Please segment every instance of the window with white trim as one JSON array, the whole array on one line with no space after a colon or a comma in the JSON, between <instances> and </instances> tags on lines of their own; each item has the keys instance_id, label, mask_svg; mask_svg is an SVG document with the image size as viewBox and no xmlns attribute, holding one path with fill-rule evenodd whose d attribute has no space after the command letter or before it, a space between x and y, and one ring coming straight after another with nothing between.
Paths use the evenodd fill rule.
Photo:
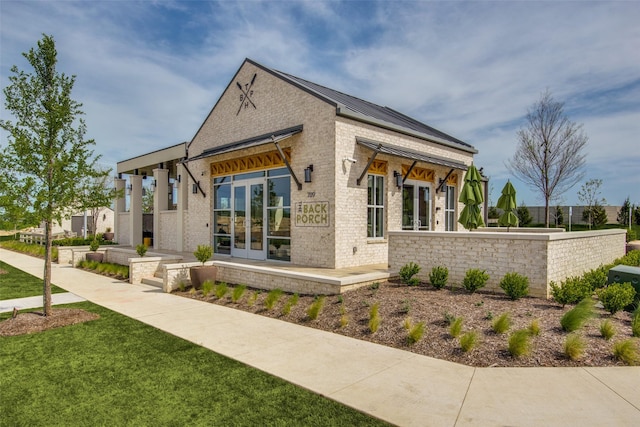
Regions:
<instances>
[{"instance_id":1,"label":"window with white trim","mask_svg":"<svg viewBox=\"0 0 640 427\"><path fill-rule=\"evenodd\" d=\"M455 206L456 208L456 195L455 186L446 185L445 210L445 231L455 231L456 223Z\"/></svg>"},{"instance_id":2,"label":"window with white trim","mask_svg":"<svg viewBox=\"0 0 640 427\"><path fill-rule=\"evenodd\" d=\"M368 177L368 193L367 216L367 238L384 238L384 176L370 174Z\"/></svg>"}]
</instances>

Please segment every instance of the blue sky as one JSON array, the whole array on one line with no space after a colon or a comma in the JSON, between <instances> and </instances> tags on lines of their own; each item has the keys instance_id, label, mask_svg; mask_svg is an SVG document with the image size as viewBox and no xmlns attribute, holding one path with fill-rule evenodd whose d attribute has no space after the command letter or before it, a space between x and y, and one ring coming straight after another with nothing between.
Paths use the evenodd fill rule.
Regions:
<instances>
[{"instance_id":1,"label":"blue sky","mask_svg":"<svg viewBox=\"0 0 640 427\"><path fill-rule=\"evenodd\" d=\"M540 196L509 175L504 163L514 154L517 132L528 109L547 88L564 106L571 120L582 125L589 138L585 179L602 178L602 195L609 204L620 205L627 196L638 205L640 199L640 2L571 2L277 1L208 2L204 1L1 1L0 6L0 86L7 86L10 66L30 69L21 54L36 45L43 32L55 36L60 71L78 76L72 97L84 104L89 137L96 140L96 152L103 156L101 162L115 169L115 162L191 139L245 58L382 105L386 105L474 145L479 151L475 161L491 177L494 204L507 178L513 180L519 200L530 206L542 204ZM560 198L561 204L578 204L579 183ZM4 99L0 113L3 119L12 119L4 109ZM6 145L6 133L1 133L0 145Z\"/></svg>"}]
</instances>

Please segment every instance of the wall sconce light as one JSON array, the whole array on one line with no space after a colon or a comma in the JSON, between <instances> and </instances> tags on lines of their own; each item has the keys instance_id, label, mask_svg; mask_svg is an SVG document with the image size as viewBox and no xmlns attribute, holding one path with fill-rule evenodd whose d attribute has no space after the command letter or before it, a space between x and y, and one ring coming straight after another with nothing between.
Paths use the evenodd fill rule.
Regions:
<instances>
[{"instance_id":1,"label":"wall sconce light","mask_svg":"<svg viewBox=\"0 0 640 427\"><path fill-rule=\"evenodd\" d=\"M314 170L313 165L314 164L310 164L307 168L304 169L304 175L305 183L309 183L312 182L311 173Z\"/></svg>"},{"instance_id":2,"label":"wall sconce light","mask_svg":"<svg viewBox=\"0 0 640 427\"><path fill-rule=\"evenodd\" d=\"M127 193L130 194L131 194L132 188L132 184L128 184L126 188L127 189Z\"/></svg>"},{"instance_id":3,"label":"wall sconce light","mask_svg":"<svg viewBox=\"0 0 640 427\"><path fill-rule=\"evenodd\" d=\"M153 190L154 192L157 188L157 180L154 179L152 183Z\"/></svg>"},{"instance_id":4,"label":"wall sconce light","mask_svg":"<svg viewBox=\"0 0 640 427\"><path fill-rule=\"evenodd\" d=\"M396 186L398 189L402 188L403 184L403 178L401 173L397 171L394 171L394 177Z\"/></svg>"},{"instance_id":5,"label":"wall sconce light","mask_svg":"<svg viewBox=\"0 0 640 427\"><path fill-rule=\"evenodd\" d=\"M193 194L197 194L198 190L198 185L199 184L196 183L192 184L192 192Z\"/></svg>"},{"instance_id":6,"label":"wall sconce light","mask_svg":"<svg viewBox=\"0 0 640 427\"><path fill-rule=\"evenodd\" d=\"M180 173L177 177L177 181L180 182L181 182L181 177Z\"/></svg>"}]
</instances>

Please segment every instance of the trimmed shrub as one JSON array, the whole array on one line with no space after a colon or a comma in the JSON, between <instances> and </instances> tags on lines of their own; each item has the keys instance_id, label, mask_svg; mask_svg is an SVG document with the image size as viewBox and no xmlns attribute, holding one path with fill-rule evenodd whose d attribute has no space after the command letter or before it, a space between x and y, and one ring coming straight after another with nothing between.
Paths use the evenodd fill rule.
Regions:
<instances>
[{"instance_id":1,"label":"trimmed shrub","mask_svg":"<svg viewBox=\"0 0 640 427\"><path fill-rule=\"evenodd\" d=\"M527 277L519 274L519 273L514 272L512 273L508 273L504 276L500 282L500 286L508 297L513 300L516 300L525 296L528 295L529 289L529 281Z\"/></svg>"},{"instance_id":2,"label":"trimmed shrub","mask_svg":"<svg viewBox=\"0 0 640 427\"><path fill-rule=\"evenodd\" d=\"M592 291L606 286L608 281L608 268L604 267L600 267L589 271L583 274L582 279L585 283L585 285L588 285Z\"/></svg>"},{"instance_id":3,"label":"trimmed shrub","mask_svg":"<svg viewBox=\"0 0 640 427\"><path fill-rule=\"evenodd\" d=\"M580 328L591 318L595 316L594 307L594 301L590 298L585 298L572 309L565 313L562 317L560 321L563 330L567 332L572 332Z\"/></svg>"},{"instance_id":4,"label":"trimmed shrub","mask_svg":"<svg viewBox=\"0 0 640 427\"><path fill-rule=\"evenodd\" d=\"M628 365L636 365L640 363L640 356L637 349L635 344L634 339L626 339L628 340L621 341L614 344L613 349L613 354L615 358L623 362Z\"/></svg>"},{"instance_id":5,"label":"trimmed shrub","mask_svg":"<svg viewBox=\"0 0 640 427\"><path fill-rule=\"evenodd\" d=\"M403 283L410 285L417 285L420 281L412 277L420 272L421 268L419 265L413 262L410 262L401 267L399 274Z\"/></svg>"},{"instance_id":6,"label":"trimmed shrub","mask_svg":"<svg viewBox=\"0 0 640 427\"><path fill-rule=\"evenodd\" d=\"M441 289L445 287L448 280L448 268L444 266L437 266L432 268L429 278L430 283L437 289Z\"/></svg>"},{"instance_id":7,"label":"trimmed shrub","mask_svg":"<svg viewBox=\"0 0 640 427\"><path fill-rule=\"evenodd\" d=\"M606 310L613 314L623 309L627 306L633 303L636 294L635 290L631 283L613 283L604 288L598 290L597 295Z\"/></svg>"},{"instance_id":8,"label":"trimmed shrub","mask_svg":"<svg viewBox=\"0 0 640 427\"><path fill-rule=\"evenodd\" d=\"M614 327L610 320L608 319L607 319L602 322L601 323L599 330L601 335L605 340L609 340L614 336L616 332Z\"/></svg>"},{"instance_id":9,"label":"trimmed shrub","mask_svg":"<svg viewBox=\"0 0 640 427\"><path fill-rule=\"evenodd\" d=\"M632 335L635 337L640 337L640 304L633 312L631 315L631 323Z\"/></svg>"},{"instance_id":10,"label":"trimmed shrub","mask_svg":"<svg viewBox=\"0 0 640 427\"><path fill-rule=\"evenodd\" d=\"M136 247L136 252L140 257L144 257L148 249L146 245L142 244L138 244Z\"/></svg>"},{"instance_id":11,"label":"trimmed shrub","mask_svg":"<svg viewBox=\"0 0 640 427\"><path fill-rule=\"evenodd\" d=\"M459 338L461 348L463 352L468 352L472 350L476 347L479 342L479 337L477 332L473 331L469 331L463 335Z\"/></svg>"},{"instance_id":12,"label":"trimmed shrub","mask_svg":"<svg viewBox=\"0 0 640 427\"><path fill-rule=\"evenodd\" d=\"M493 321L492 326L493 331L498 334L502 334L506 333L511 326L511 320L510 315L507 311Z\"/></svg>"},{"instance_id":13,"label":"trimmed shrub","mask_svg":"<svg viewBox=\"0 0 640 427\"><path fill-rule=\"evenodd\" d=\"M531 349L530 339L530 335L528 329L524 329L515 331L511 334L508 340L508 350L511 355L515 357L520 357L529 354Z\"/></svg>"},{"instance_id":14,"label":"trimmed shrub","mask_svg":"<svg viewBox=\"0 0 640 427\"><path fill-rule=\"evenodd\" d=\"M579 277L569 277L558 285L553 280L550 284L552 298L564 307L567 304L575 304L592 295L591 285Z\"/></svg>"},{"instance_id":15,"label":"trimmed shrub","mask_svg":"<svg viewBox=\"0 0 640 427\"><path fill-rule=\"evenodd\" d=\"M485 286L487 281L489 280L489 276L484 270L476 269L470 269L466 271L465 276L463 280L463 286L468 292L472 293L481 288Z\"/></svg>"},{"instance_id":16,"label":"trimmed shrub","mask_svg":"<svg viewBox=\"0 0 640 427\"><path fill-rule=\"evenodd\" d=\"M577 360L583 355L586 344L583 338L577 334L573 333L567 336L565 340L563 349L565 356L572 360Z\"/></svg>"}]
</instances>

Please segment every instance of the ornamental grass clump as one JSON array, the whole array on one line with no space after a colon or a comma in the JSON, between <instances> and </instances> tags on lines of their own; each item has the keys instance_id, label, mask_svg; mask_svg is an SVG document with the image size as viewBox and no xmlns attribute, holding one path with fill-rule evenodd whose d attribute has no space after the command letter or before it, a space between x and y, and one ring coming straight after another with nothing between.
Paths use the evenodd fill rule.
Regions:
<instances>
[{"instance_id":1,"label":"ornamental grass clump","mask_svg":"<svg viewBox=\"0 0 640 427\"><path fill-rule=\"evenodd\" d=\"M434 266L429 275L429 280L432 285L438 290L443 288L446 286L448 279L448 268L444 266Z\"/></svg>"},{"instance_id":2,"label":"ornamental grass clump","mask_svg":"<svg viewBox=\"0 0 640 427\"><path fill-rule=\"evenodd\" d=\"M538 319L534 319L529 326L528 330L531 336L539 336L541 331L539 321Z\"/></svg>"},{"instance_id":3,"label":"ornamental grass clump","mask_svg":"<svg viewBox=\"0 0 640 427\"><path fill-rule=\"evenodd\" d=\"M473 293L479 289L485 286L487 281L489 280L489 276L485 270L475 269L470 269L466 271L465 276L463 280L463 286L468 292Z\"/></svg>"},{"instance_id":4,"label":"ornamental grass clump","mask_svg":"<svg viewBox=\"0 0 640 427\"><path fill-rule=\"evenodd\" d=\"M376 333L379 328L381 321L379 311L379 303L375 303L370 307L369 314L369 321L368 325L371 332L372 333Z\"/></svg>"},{"instance_id":5,"label":"ornamental grass clump","mask_svg":"<svg viewBox=\"0 0 640 427\"><path fill-rule=\"evenodd\" d=\"M495 333L499 334L503 334L507 332L511 326L511 320L510 313L506 312L496 318L492 323L492 328Z\"/></svg>"},{"instance_id":6,"label":"ornamental grass clump","mask_svg":"<svg viewBox=\"0 0 640 427\"><path fill-rule=\"evenodd\" d=\"M594 301L590 298L585 298L572 309L565 313L562 317L560 321L563 330L567 332L573 332L580 328L591 318L595 316L594 307Z\"/></svg>"},{"instance_id":7,"label":"ornamental grass clump","mask_svg":"<svg viewBox=\"0 0 640 427\"><path fill-rule=\"evenodd\" d=\"M214 284L211 280L206 280L202 285L202 292L203 296L207 297L213 290Z\"/></svg>"},{"instance_id":8,"label":"ornamental grass clump","mask_svg":"<svg viewBox=\"0 0 640 427\"><path fill-rule=\"evenodd\" d=\"M307 315L310 320L316 320L318 317L324 306L325 300L325 296L318 296L314 301L307 310Z\"/></svg>"},{"instance_id":9,"label":"ornamental grass clump","mask_svg":"<svg viewBox=\"0 0 640 427\"><path fill-rule=\"evenodd\" d=\"M612 314L617 312L632 304L634 300L636 292L633 286L628 282L626 283L613 283L597 291L597 295L604 308Z\"/></svg>"},{"instance_id":10,"label":"ornamental grass clump","mask_svg":"<svg viewBox=\"0 0 640 427\"><path fill-rule=\"evenodd\" d=\"M233 289L231 297L232 302L237 303L243 295L246 290L247 286L243 284L241 284Z\"/></svg>"},{"instance_id":11,"label":"ornamental grass clump","mask_svg":"<svg viewBox=\"0 0 640 427\"><path fill-rule=\"evenodd\" d=\"M218 282L215 287L215 291L214 292L217 299L222 299L227 294L228 290L228 284L225 282Z\"/></svg>"},{"instance_id":12,"label":"ornamental grass clump","mask_svg":"<svg viewBox=\"0 0 640 427\"><path fill-rule=\"evenodd\" d=\"M508 273L504 276L500 282L500 286L504 291L507 296L512 300L517 300L523 297L528 295L529 289L529 281L527 277L519 274L519 273L514 272L512 273Z\"/></svg>"},{"instance_id":13,"label":"ornamental grass clump","mask_svg":"<svg viewBox=\"0 0 640 427\"><path fill-rule=\"evenodd\" d=\"M247 303L249 307L252 307L256 302L260 293L260 291L259 290L255 290L249 297L247 300Z\"/></svg>"},{"instance_id":14,"label":"ornamental grass clump","mask_svg":"<svg viewBox=\"0 0 640 427\"><path fill-rule=\"evenodd\" d=\"M479 341L479 337L477 331L469 331L460 337L459 341L462 351L466 353L472 350L478 345Z\"/></svg>"},{"instance_id":15,"label":"ornamental grass clump","mask_svg":"<svg viewBox=\"0 0 640 427\"><path fill-rule=\"evenodd\" d=\"M399 272L402 282L410 286L417 286L420 282L418 278L413 277L420 272L421 268L419 265L413 262L410 262L401 267Z\"/></svg>"},{"instance_id":16,"label":"ornamental grass clump","mask_svg":"<svg viewBox=\"0 0 640 427\"><path fill-rule=\"evenodd\" d=\"M283 293L284 292L280 289L276 288L277 289L272 289L267 295L264 302L265 308L269 311L273 309L275 305L281 297Z\"/></svg>"},{"instance_id":17,"label":"ornamental grass clump","mask_svg":"<svg viewBox=\"0 0 640 427\"><path fill-rule=\"evenodd\" d=\"M530 332L526 329L522 329L516 331L511 334L508 340L508 350L511 355L515 357L520 357L529 354L531 349L530 338Z\"/></svg>"},{"instance_id":18,"label":"ornamental grass clump","mask_svg":"<svg viewBox=\"0 0 640 427\"><path fill-rule=\"evenodd\" d=\"M282 310L283 315L287 315L291 312L291 308L297 304L299 300L299 296L296 292L288 298Z\"/></svg>"},{"instance_id":19,"label":"ornamental grass clump","mask_svg":"<svg viewBox=\"0 0 640 427\"><path fill-rule=\"evenodd\" d=\"M628 340L621 341L614 344L613 349L613 354L615 358L623 362L628 365L636 365L640 364L640 356L634 339L626 339Z\"/></svg>"},{"instance_id":20,"label":"ornamental grass clump","mask_svg":"<svg viewBox=\"0 0 640 427\"><path fill-rule=\"evenodd\" d=\"M584 339L579 335L575 333L570 333L566 338L564 344L563 349L565 356L571 360L577 360L583 356L586 345Z\"/></svg>"},{"instance_id":21,"label":"ornamental grass clump","mask_svg":"<svg viewBox=\"0 0 640 427\"><path fill-rule=\"evenodd\" d=\"M418 322L417 324L411 325L408 331L408 335L407 340L409 345L412 345L416 343L421 340L425 332L426 328L424 322Z\"/></svg>"},{"instance_id":22,"label":"ornamental grass clump","mask_svg":"<svg viewBox=\"0 0 640 427\"><path fill-rule=\"evenodd\" d=\"M602 322L601 322L599 330L602 337L607 341L611 339L615 334L616 333L615 328L609 319L607 319Z\"/></svg>"},{"instance_id":23,"label":"ornamental grass clump","mask_svg":"<svg viewBox=\"0 0 640 427\"><path fill-rule=\"evenodd\" d=\"M340 327L343 328L347 326L349 322L349 317L346 311L346 309L344 305L341 305L340 310L341 317L340 318Z\"/></svg>"},{"instance_id":24,"label":"ornamental grass clump","mask_svg":"<svg viewBox=\"0 0 640 427\"><path fill-rule=\"evenodd\" d=\"M457 338L461 333L464 320L463 317L456 317L452 322L450 325L449 329L449 333L453 338Z\"/></svg>"}]
</instances>

